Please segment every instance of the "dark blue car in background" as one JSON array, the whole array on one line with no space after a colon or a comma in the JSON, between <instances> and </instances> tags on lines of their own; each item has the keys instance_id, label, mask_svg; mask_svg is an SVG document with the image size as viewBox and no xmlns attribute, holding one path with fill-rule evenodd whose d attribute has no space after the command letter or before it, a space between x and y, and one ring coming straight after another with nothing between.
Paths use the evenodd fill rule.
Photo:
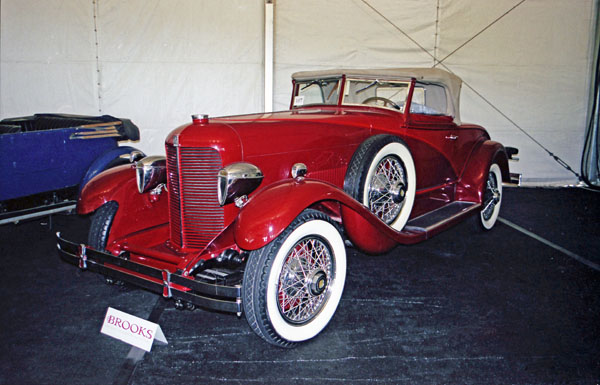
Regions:
<instances>
[{"instance_id":1,"label":"dark blue car in background","mask_svg":"<svg viewBox=\"0 0 600 385\"><path fill-rule=\"evenodd\" d=\"M37 114L30 116L0 120L0 225L63 211L72 210L75 206L79 191L92 178L103 170L122 164L135 161L145 155L131 146L119 146L118 142L127 140L134 141L139 140L139 128L129 120L116 118L108 115L100 116L90 116L55 114Z\"/></svg>"}]
</instances>

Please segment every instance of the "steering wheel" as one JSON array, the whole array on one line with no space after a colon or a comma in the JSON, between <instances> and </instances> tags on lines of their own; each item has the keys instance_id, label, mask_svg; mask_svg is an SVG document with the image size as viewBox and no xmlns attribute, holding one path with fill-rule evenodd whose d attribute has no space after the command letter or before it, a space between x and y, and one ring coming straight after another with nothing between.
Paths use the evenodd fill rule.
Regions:
<instances>
[{"instance_id":1,"label":"steering wheel","mask_svg":"<svg viewBox=\"0 0 600 385\"><path fill-rule=\"evenodd\" d=\"M385 107L389 105L399 110L402 108L397 104L391 100L383 97L378 96L374 96L366 99L362 101L362 104L378 104L375 102L380 101L384 103L383 106Z\"/></svg>"}]
</instances>

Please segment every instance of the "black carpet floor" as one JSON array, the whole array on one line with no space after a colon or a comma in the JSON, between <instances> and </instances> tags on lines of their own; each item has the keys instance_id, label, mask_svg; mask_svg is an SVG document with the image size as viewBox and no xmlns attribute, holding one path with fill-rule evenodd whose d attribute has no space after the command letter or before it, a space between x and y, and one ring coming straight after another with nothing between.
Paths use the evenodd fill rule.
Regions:
<instances>
[{"instance_id":1,"label":"black carpet floor","mask_svg":"<svg viewBox=\"0 0 600 385\"><path fill-rule=\"evenodd\" d=\"M100 277L63 262L56 254L54 235L58 230L71 239L85 240L89 219L72 215L0 226L0 297L0 384L391 384L596 384L600 383L600 194L584 189L519 189L505 189L500 223L489 233L474 235L466 222L416 246L400 246L384 256L369 256L348 248L348 275L342 301L331 323L318 337L293 349L274 348L253 334L244 318L199 310L178 312L171 302L143 290L106 285ZM155 345L150 353L143 354L120 341L99 333L108 306L144 318L156 318L168 340L168 345Z\"/></svg>"}]
</instances>

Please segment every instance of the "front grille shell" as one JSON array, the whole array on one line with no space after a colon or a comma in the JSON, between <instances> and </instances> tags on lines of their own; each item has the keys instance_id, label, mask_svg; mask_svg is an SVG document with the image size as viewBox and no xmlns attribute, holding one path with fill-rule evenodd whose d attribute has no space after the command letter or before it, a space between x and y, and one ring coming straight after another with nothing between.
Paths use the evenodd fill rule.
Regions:
<instances>
[{"instance_id":1,"label":"front grille shell","mask_svg":"<svg viewBox=\"0 0 600 385\"><path fill-rule=\"evenodd\" d=\"M217 175L222 166L222 162L219 152L212 148L203 148L176 147L168 144L166 148L169 198L170 243L183 249L202 249L224 229L224 209L218 204L217 189Z\"/></svg>"}]
</instances>

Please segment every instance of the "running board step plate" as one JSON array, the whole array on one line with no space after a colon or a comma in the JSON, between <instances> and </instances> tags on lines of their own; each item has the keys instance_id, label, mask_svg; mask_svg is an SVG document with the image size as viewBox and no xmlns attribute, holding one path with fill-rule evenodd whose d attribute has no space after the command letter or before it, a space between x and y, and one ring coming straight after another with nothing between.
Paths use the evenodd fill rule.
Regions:
<instances>
[{"instance_id":1,"label":"running board step plate","mask_svg":"<svg viewBox=\"0 0 600 385\"><path fill-rule=\"evenodd\" d=\"M457 217L465 215L471 211L480 208L480 204L473 202L456 201L423 215L413 219L408 222L405 228L406 230L419 231L429 231L434 228L442 225L457 218Z\"/></svg>"}]
</instances>

